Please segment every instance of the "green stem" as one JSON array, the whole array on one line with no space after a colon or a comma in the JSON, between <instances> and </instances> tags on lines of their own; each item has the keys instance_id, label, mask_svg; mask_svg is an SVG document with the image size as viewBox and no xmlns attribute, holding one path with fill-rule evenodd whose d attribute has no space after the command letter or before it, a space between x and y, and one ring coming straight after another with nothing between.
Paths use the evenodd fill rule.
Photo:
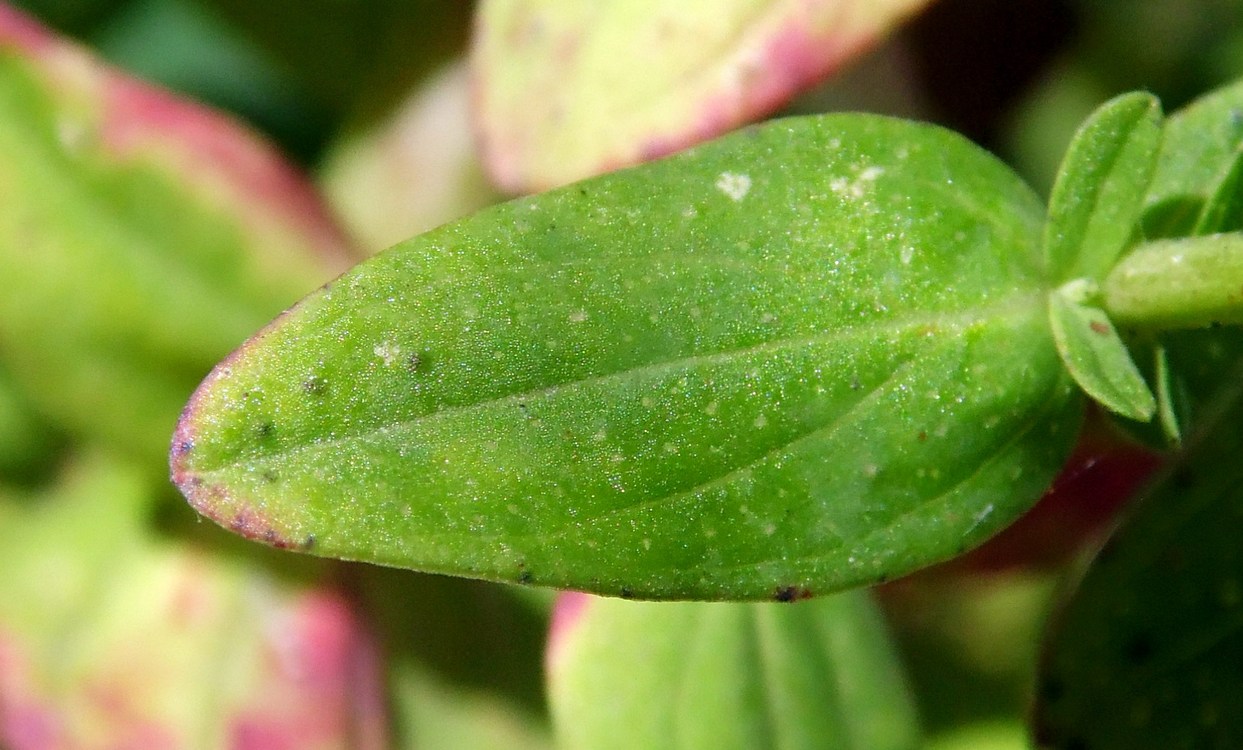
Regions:
<instances>
[{"instance_id":1,"label":"green stem","mask_svg":"<svg viewBox=\"0 0 1243 750\"><path fill-rule=\"evenodd\" d=\"M1102 302L1111 319L1119 326L1164 329L1203 327L1218 324L1243 324L1243 234L1238 232L1150 242L1142 245L1125 257L1114 267L1101 285Z\"/></svg>"}]
</instances>

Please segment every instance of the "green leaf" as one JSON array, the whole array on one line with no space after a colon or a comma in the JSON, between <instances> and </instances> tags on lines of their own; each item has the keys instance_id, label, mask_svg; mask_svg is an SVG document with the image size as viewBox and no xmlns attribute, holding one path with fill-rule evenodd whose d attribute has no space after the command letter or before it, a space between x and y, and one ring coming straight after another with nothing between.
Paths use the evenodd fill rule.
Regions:
<instances>
[{"instance_id":1,"label":"green leaf","mask_svg":"<svg viewBox=\"0 0 1243 750\"><path fill-rule=\"evenodd\" d=\"M577 605L586 608L560 632L555 631L549 663L551 706L560 747L681 749L822 748L889 750L917 747L918 731L914 706L886 632L885 623L865 592L853 592L798 604L650 603L595 599Z\"/></svg>"},{"instance_id":2,"label":"green leaf","mask_svg":"<svg viewBox=\"0 0 1243 750\"><path fill-rule=\"evenodd\" d=\"M1236 232L1243 230L1243 148L1240 148L1230 166L1217 185L1215 191L1207 200L1195 226L1193 233L1197 235L1205 235L1217 233Z\"/></svg>"},{"instance_id":3,"label":"green leaf","mask_svg":"<svg viewBox=\"0 0 1243 750\"><path fill-rule=\"evenodd\" d=\"M1243 401L1238 384L1243 381L1243 366L1237 363L1225 372L1232 380L1231 393L1216 393L1215 427L1191 442L1197 444L1165 482L1140 504L1101 552L1061 612L1046 647L1036 715L1036 735L1042 747L1144 750L1174 748L1227 748L1243 746L1243 683L1239 679L1239 666L1243 661L1243 555L1239 555L1239 530L1243 515L1243 430Z\"/></svg>"},{"instance_id":4,"label":"green leaf","mask_svg":"<svg viewBox=\"0 0 1243 750\"><path fill-rule=\"evenodd\" d=\"M1059 355L1073 378L1088 395L1112 412L1137 421L1148 421L1156 410L1156 400L1104 310L1084 302L1082 289L1088 282L1076 279L1049 294L1049 319Z\"/></svg>"},{"instance_id":5,"label":"green leaf","mask_svg":"<svg viewBox=\"0 0 1243 750\"><path fill-rule=\"evenodd\" d=\"M1136 229L1147 187L1155 166L1161 137L1161 117L1159 102L1151 95L1137 92L1120 96L1102 105L1079 129L1067 150L1051 193L1044 235L1044 252L1054 281L1063 282L1078 278L1099 280L1123 252Z\"/></svg>"},{"instance_id":6,"label":"green leaf","mask_svg":"<svg viewBox=\"0 0 1243 750\"><path fill-rule=\"evenodd\" d=\"M1212 228L1209 217L1215 214L1222 200L1228 198L1230 181L1237 178L1237 162L1243 147L1243 80L1208 94L1171 115L1165 125L1161 153L1145 202L1144 229L1148 238L1184 236L1190 234L1201 224L1205 233L1232 230L1238 227L1221 225Z\"/></svg>"},{"instance_id":7,"label":"green leaf","mask_svg":"<svg viewBox=\"0 0 1243 750\"><path fill-rule=\"evenodd\" d=\"M721 134L764 115L858 54L899 20L928 0L723 0L670 3L652 0L597 4L567 3L556 0L485 0L480 3L471 59L476 75L476 116L486 165L498 185L515 193L541 190L662 155Z\"/></svg>"},{"instance_id":8,"label":"green leaf","mask_svg":"<svg viewBox=\"0 0 1243 750\"><path fill-rule=\"evenodd\" d=\"M33 405L59 428L81 438L100 440L156 463L166 450L165 436L188 392L215 361L267 319L345 265L341 236L287 166L249 133L217 115L120 75L8 11L0 15L0 280L0 358Z\"/></svg>"},{"instance_id":9,"label":"green leaf","mask_svg":"<svg viewBox=\"0 0 1243 750\"><path fill-rule=\"evenodd\" d=\"M823 593L899 575L973 547L1027 508L1047 485L1069 450L1081 408L1049 334L1038 248L1039 202L1008 169L962 138L933 127L863 114L775 121L657 163L495 207L404 243L356 268L282 317L218 367L192 399L174 441L173 477L199 511L248 536L321 554L456 574L648 597L771 598L795 586Z\"/></svg>"}]
</instances>

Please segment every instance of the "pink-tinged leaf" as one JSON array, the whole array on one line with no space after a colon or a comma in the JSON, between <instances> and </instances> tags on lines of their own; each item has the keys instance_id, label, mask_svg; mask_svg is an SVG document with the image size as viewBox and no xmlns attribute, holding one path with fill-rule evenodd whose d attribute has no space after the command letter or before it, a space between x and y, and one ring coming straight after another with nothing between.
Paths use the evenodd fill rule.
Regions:
<instances>
[{"instance_id":1,"label":"pink-tinged leaf","mask_svg":"<svg viewBox=\"0 0 1243 750\"><path fill-rule=\"evenodd\" d=\"M376 251L487 206L499 198L485 176L475 148L469 120L469 78L464 61L457 61L425 80L392 114L338 142L326 159L321 178L324 191L355 237L369 251Z\"/></svg>"},{"instance_id":2,"label":"pink-tinged leaf","mask_svg":"<svg viewBox=\"0 0 1243 750\"><path fill-rule=\"evenodd\" d=\"M353 255L352 247L308 181L255 133L224 114L179 97L111 68L74 43L59 38L33 20L0 2L0 51L11 51L31 61L58 100L67 107L78 108L79 122L65 122L67 130L59 135L81 147L96 147L120 163L144 162L162 171L179 175L184 186L228 214L240 217L258 245L275 254L302 254L308 249L316 251L329 267L344 271Z\"/></svg>"},{"instance_id":3,"label":"pink-tinged leaf","mask_svg":"<svg viewBox=\"0 0 1243 750\"><path fill-rule=\"evenodd\" d=\"M77 437L102 441L155 463L187 392L211 365L263 322L349 265L352 258L342 234L305 179L251 132L223 116L129 78L100 63L82 49L57 38L8 7L0 6L0 275L6 290L0 297L0 353L16 388L51 425Z\"/></svg>"},{"instance_id":4,"label":"pink-tinged leaf","mask_svg":"<svg viewBox=\"0 0 1243 750\"><path fill-rule=\"evenodd\" d=\"M386 748L386 714L375 644L350 597L320 579L323 568L303 569L303 576L279 575L252 559L229 556L211 548L161 539L145 529L140 513L117 511L141 507L148 490L140 472L96 459L75 467L62 485L39 497L20 498L0 493L0 707L0 746L13 750L108 747L146 749L209 747L249 750Z\"/></svg>"},{"instance_id":5,"label":"pink-tinged leaf","mask_svg":"<svg viewBox=\"0 0 1243 750\"><path fill-rule=\"evenodd\" d=\"M575 629L581 622L584 615L591 602L597 598L581 592L564 592L557 596L551 616L548 644L546 655L547 667L550 672L554 671L563 651L564 646L570 639Z\"/></svg>"},{"instance_id":6,"label":"pink-tinged leaf","mask_svg":"<svg viewBox=\"0 0 1243 750\"><path fill-rule=\"evenodd\" d=\"M472 55L476 82L477 125L487 168L497 184L512 192L533 192L663 155L717 135L769 113L849 60L926 0L731 0L724 2L563 3L552 0L486 0L480 6Z\"/></svg>"}]
</instances>

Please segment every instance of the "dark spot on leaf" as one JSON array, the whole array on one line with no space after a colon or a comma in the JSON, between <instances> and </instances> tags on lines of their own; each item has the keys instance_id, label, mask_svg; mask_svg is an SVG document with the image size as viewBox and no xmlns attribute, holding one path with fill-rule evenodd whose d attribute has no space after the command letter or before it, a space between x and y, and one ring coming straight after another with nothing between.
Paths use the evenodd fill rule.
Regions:
<instances>
[{"instance_id":1,"label":"dark spot on leaf","mask_svg":"<svg viewBox=\"0 0 1243 750\"><path fill-rule=\"evenodd\" d=\"M278 476L275 471L271 470L266 470L262 473L262 477L264 481L270 484L274 483L278 480Z\"/></svg>"},{"instance_id":2,"label":"dark spot on leaf","mask_svg":"<svg viewBox=\"0 0 1243 750\"><path fill-rule=\"evenodd\" d=\"M316 542L316 538L314 534L308 534L305 539L303 543L303 549L308 551L314 549Z\"/></svg>"},{"instance_id":3,"label":"dark spot on leaf","mask_svg":"<svg viewBox=\"0 0 1243 750\"><path fill-rule=\"evenodd\" d=\"M791 602L808 599L812 597L812 593L809 588L798 586L781 586L776 589L773 596L774 600L780 602Z\"/></svg>"},{"instance_id":4,"label":"dark spot on leaf","mask_svg":"<svg viewBox=\"0 0 1243 750\"><path fill-rule=\"evenodd\" d=\"M1108 335L1110 332L1110 328L1107 323L1095 320L1089 324L1090 329L1094 332L1101 335Z\"/></svg>"},{"instance_id":5,"label":"dark spot on leaf","mask_svg":"<svg viewBox=\"0 0 1243 750\"><path fill-rule=\"evenodd\" d=\"M407 367L410 372L418 372L424 363L423 358L418 352L412 353L407 357L406 363Z\"/></svg>"},{"instance_id":6,"label":"dark spot on leaf","mask_svg":"<svg viewBox=\"0 0 1243 750\"><path fill-rule=\"evenodd\" d=\"M518 579L520 583L525 584L529 584L533 582L534 578L532 573L528 570L522 570L519 575Z\"/></svg>"},{"instance_id":7,"label":"dark spot on leaf","mask_svg":"<svg viewBox=\"0 0 1243 750\"><path fill-rule=\"evenodd\" d=\"M321 397L327 393L327 381L317 376L308 379L302 383L302 388L305 393L311 396L317 397Z\"/></svg>"},{"instance_id":8,"label":"dark spot on leaf","mask_svg":"<svg viewBox=\"0 0 1243 750\"><path fill-rule=\"evenodd\" d=\"M631 599L634 595L632 590L628 587L622 587L619 593L621 598L626 599Z\"/></svg>"},{"instance_id":9,"label":"dark spot on leaf","mask_svg":"<svg viewBox=\"0 0 1243 750\"><path fill-rule=\"evenodd\" d=\"M518 408L522 413L524 417L529 417L529 411L527 405L522 402L518 402Z\"/></svg>"},{"instance_id":10,"label":"dark spot on leaf","mask_svg":"<svg viewBox=\"0 0 1243 750\"><path fill-rule=\"evenodd\" d=\"M921 442L926 442L928 437L926 431L920 431L918 434L918 440Z\"/></svg>"},{"instance_id":11,"label":"dark spot on leaf","mask_svg":"<svg viewBox=\"0 0 1243 750\"><path fill-rule=\"evenodd\" d=\"M256 434L259 439L264 440L273 436L275 432L275 426L273 422L268 421L260 424L256 427Z\"/></svg>"},{"instance_id":12,"label":"dark spot on leaf","mask_svg":"<svg viewBox=\"0 0 1243 750\"><path fill-rule=\"evenodd\" d=\"M1131 664L1137 666L1142 664L1150 659L1153 654L1153 646L1149 638L1143 635L1139 635L1129 641L1125 646L1124 653L1126 660Z\"/></svg>"}]
</instances>

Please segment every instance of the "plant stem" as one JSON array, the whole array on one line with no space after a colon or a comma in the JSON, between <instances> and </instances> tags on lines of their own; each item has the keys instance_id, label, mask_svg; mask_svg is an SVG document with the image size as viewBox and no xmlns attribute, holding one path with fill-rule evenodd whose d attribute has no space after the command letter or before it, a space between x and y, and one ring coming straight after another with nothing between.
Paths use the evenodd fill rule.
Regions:
<instances>
[{"instance_id":1,"label":"plant stem","mask_svg":"<svg viewBox=\"0 0 1243 750\"><path fill-rule=\"evenodd\" d=\"M1102 303L1116 325L1156 329L1194 328L1222 324L1243 324L1243 233L1229 233L1150 242L1142 245L1122 259L1112 270L1101 285Z\"/></svg>"}]
</instances>

